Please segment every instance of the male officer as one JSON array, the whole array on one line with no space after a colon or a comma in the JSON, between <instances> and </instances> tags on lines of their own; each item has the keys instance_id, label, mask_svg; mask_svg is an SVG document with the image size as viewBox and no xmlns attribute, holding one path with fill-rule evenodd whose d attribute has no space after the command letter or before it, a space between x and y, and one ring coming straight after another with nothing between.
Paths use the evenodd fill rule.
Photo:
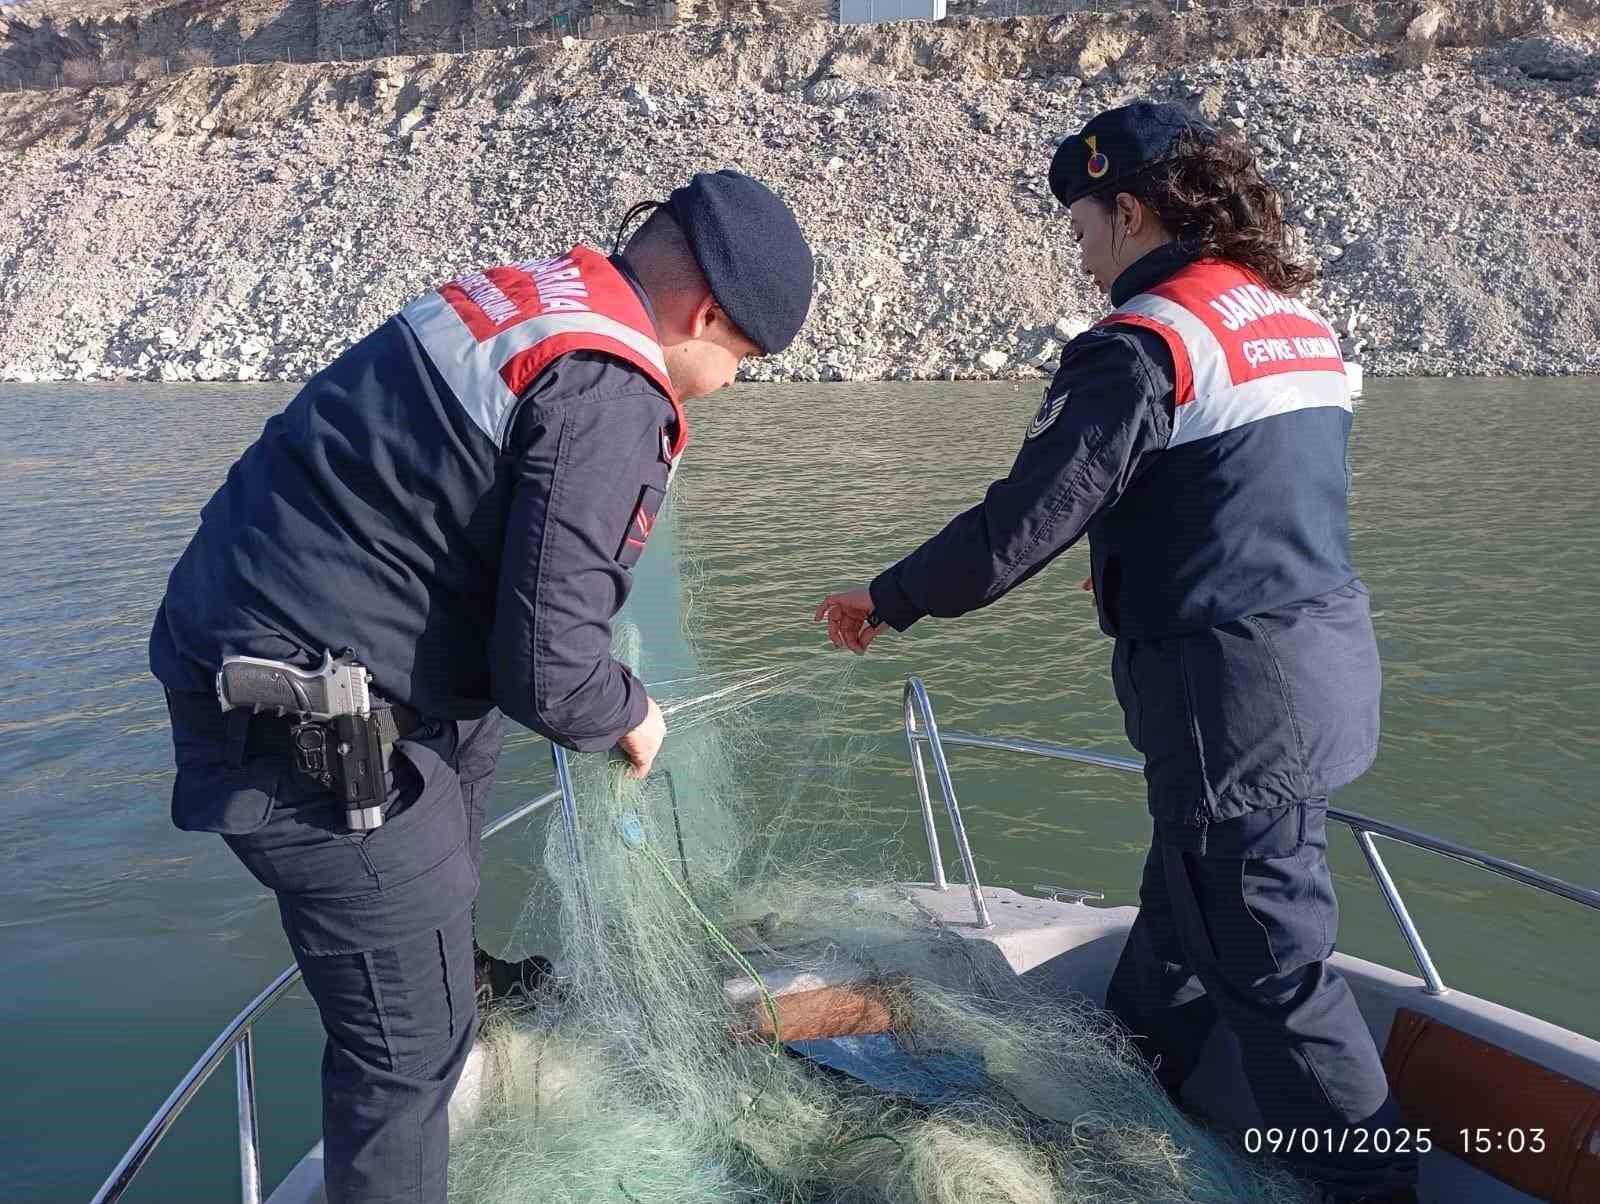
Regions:
<instances>
[{"instance_id":1,"label":"male officer","mask_svg":"<svg viewBox=\"0 0 1600 1204\"><path fill-rule=\"evenodd\" d=\"M1100 114L1059 146L1050 170L1051 190L1069 210L1085 268L1116 309L1069 345L1008 477L992 484L984 500L866 587L829 597L817 608L835 644L863 652L886 624L902 631L924 615L957 616L989 604L1034 575L1087 531L1101 628L1116 639L1112 673L1130 741L1143 753L1154 832L1140 890L1141 907L1106 1000L1175 1097L1219 1018L1237 1035L1248 1080L1267 1122L1296 1135L1287 1159L1340 1199L1412 1200L1416 1152L1398 1121L1380 1060L1347 983L1330 967L1338 913L1325 858L1327 796L1370 765L1377 747L1379 668L1366 591L1350 562L1345 457L1352 408L1333 332L1292 295L1312 274L1285 257L1280 201L1247 153L1174 106L1139 103Z\"/></svg>"},{"instance_id":2,"label":"male officer","mask_svg":"<svg viewBox=\"0 0 1600 1204\"><path fill-rule=\"evenodd\" d=\"M328 1034L322 1066L327 1197L335 1203L445 1200L448 1141L447 1104L476 1032L471 918L484 807L503 739L503 714L574 750L619 749L637 778L647 773L665 735L662 714L641 683L611 657L611 628L689 435L681 403L730 384L742 359L782 351L804 323L815 279L812 255L790 210L757 180L724 170L697 175L656 208L620 254L608 258L588 248L467 274L414 301L314 377L233 466L172 575L150 639L151 669L167 689L178 769L172 815L179 828L219 832L250 871L277 894L283 925ZM340 800L307 776L296 716L220 707L214 683L225 657L246 655L310 669L347 649L372 675L375 733L389 771L381 827L352 833Z\"/></svg>"}]
</instances>

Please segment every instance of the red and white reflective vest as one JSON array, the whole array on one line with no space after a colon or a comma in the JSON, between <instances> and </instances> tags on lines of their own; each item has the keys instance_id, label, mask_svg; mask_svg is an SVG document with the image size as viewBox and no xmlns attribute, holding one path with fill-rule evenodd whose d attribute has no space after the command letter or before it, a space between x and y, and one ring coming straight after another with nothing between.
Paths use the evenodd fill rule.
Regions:
<instances>
[{"instance_id":1,"label":"red and white reflective vest","mask_svg":"<svg viewBox=\"0 0 1600 1204\"><path fill-rule=\"evenodd\" d=\"M582 349L611 354L637 367L662 389L676 412L675 434L667 453L674 468L686 444L688 428L682 406L673 389L651 319L628 281L602 254L581 244L561 256L493 267L465 275L409 303L400 315L474 424L502 450L519 396L557 356Z\"/></svg>"},{"instance_id":2,"label":"red and white reflective vest","mask_svg":"<svg viewBox=\"0 0 1600 1204\"><path fill-rule=\"evenodd\" d=\"M1203 260L1187 266L1157 286L1128 300L1099 324L1137 325L1162 335L1174 359L1176 416L1169 447L1200 440L1272 415L1306 407L1335 406L1350 410L1350 390L1336 336L1325 322L1301 302L1266 288L1253 274L1227 261Z\"/></svg>"},{"instance_id":3,"label":"red and white reflective vest","mask_svg":"<svg viewBox=\"0 0 1600 1204\"><path fill-rule=\"evenodd\" d=\"M1268 289L1252 273L1232 263L1201 259L1120 305L1099 325L1140 327L1162 337L1173 361L1173 423L1168 443L1141 470L1131 489L1090 523L1091 560L1104 629L1116 635L1156 638L1223 624L1339 588L1355 576L1349 553L1346 453L1352 411L1349 385L1333 331L1303 303Z\"/></svg>"}]
</instances>

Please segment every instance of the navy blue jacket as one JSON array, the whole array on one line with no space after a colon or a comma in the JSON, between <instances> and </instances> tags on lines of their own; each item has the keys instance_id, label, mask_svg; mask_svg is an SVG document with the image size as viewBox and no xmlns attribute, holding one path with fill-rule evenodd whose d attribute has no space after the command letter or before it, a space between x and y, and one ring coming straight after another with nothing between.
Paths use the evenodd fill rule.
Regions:
<instances>
[{"instance_id":1,"label":"navy blue jacket","mask_svg":"<svg viewBox=\"0 0 1600 1204\"><path fill-rule=\"evenodd\" d=\"M992 603L1035 575L1082 536L1095 515L1116 505L1167 442L1173 422L1173 369L1171 355L1161 337L1147 330L1121 326L1090 329L1067 344L1057 372L1008 475L990 485L983 501L952 519L943 530L871 582L871 596L882 619L902 631L924 616L956 617ZM1187 260L1174 248L1162 248L1129 267L1116 286L1153 283Z\"/></svg>"},{"instance_id":2,"label":"navy blue jacket","mask_svg":"<svg viewBox=\"0 0 1600 1204\"><path fill-rule=\"evenodd\" d=\"M647 700L641 684L611 656L610 620L625 602L643 541L632 527L641 507L652 516L669 487L664 434L675 430L670 400L640 370L602 353L579 351L560 356L522 393L502 448L471 422L399 317L391 319L312 379L242 455L202 512L200 527L172 573L150 640L151 670L170 690L208 692L223 655L242 653L315 665L324 649L354 648L381 695L437 718L473 719L497 706L513 719L573 749L606 749L644 718Z\"/></svg>"},{"instance_id":3,"label":"navy blue jacket","mask_svg":"<svg viewBox=\"0 0 1600 1204\"><path fill-rule=\"evenodd\" d=\"M1377 750L1380 675L1366 589L1349 566L1343 455L1349 414L1306 412L1291 424L1271 417L1243 436L1269 481L1246 483L1260 501L1286 480L1306 484L1302 506L1278 489L1281 509L1240 520L1206 554L1175 559L1181 540L1211 529L1204 514L1162 527L1159 515L1231 490L1208 490L1206 446L1188 445L1180 468L1196 478L1173 484L1179 462L1168 449L1174 414L1174 364L1166 342L1150 330L1110 324L1073 339L1009 474L991 485L984 499L871 583L872 599L882 619L901 631L925 615L955 617L989 604L1034 575L1088 531L1102 628L1117 638L1112 674L1131 743L1145 755L1149 805L1162 839L1217 855L1282 855L1297 849L1308 826L1303 811L1368 768ZM1117 305L1161 282L1191 260L1182 247L1171 244L1144 257L1118 277L1112 295ZM1264 543L1277 573L1258 571ZM1197 625L1188 610L1209 616Z\"/></svg>"}]
</instances>

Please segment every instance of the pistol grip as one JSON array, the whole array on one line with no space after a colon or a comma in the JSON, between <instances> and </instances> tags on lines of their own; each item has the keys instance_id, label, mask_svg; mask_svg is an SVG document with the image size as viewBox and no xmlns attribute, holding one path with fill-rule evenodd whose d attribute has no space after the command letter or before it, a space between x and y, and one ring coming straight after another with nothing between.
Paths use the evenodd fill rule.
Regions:
<instances>
[{"instance_id":1,"label":"pistol grip","mask_svg":"<svg viewBox=\"0 0 1600 1204\"><path fill-rule=\"evenodd\" d=\"M224 665L220 675L223 699L230 707L280 708L285 711L308 712L320 709L318 699L309 696L304 683L298 682L282 669L258 664L234 662Z\"/></svg>"}]
</instances>

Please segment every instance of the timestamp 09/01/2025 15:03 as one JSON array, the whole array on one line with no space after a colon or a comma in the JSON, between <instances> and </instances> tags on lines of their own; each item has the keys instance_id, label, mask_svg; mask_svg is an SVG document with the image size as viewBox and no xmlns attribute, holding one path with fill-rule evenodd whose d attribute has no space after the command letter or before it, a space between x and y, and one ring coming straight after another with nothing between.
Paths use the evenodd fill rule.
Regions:
<instances>
[{"instance_id":1,"label":"timestamp 09/01/2025 15:03","mask_svg":"<svg viewBox=\"0 0 1600 1204\"><path fill-rule=\"evenodd\" d=\"M1280 1155L1299 1153L1401 1154L1412 1152L1425 1155L1435 1147L1434 1131L1427 1128L1288 1128L1267 1126L1245 1129L1244 1146L1247 1153ZM1541 1128L1505 1128L1480 1127L1454 1129L1441 1136L1446 1148L1469 1154L1512 1153L1542 1154L1546 1150L1545 1130Z\"/></svg>"}]
</instances>

